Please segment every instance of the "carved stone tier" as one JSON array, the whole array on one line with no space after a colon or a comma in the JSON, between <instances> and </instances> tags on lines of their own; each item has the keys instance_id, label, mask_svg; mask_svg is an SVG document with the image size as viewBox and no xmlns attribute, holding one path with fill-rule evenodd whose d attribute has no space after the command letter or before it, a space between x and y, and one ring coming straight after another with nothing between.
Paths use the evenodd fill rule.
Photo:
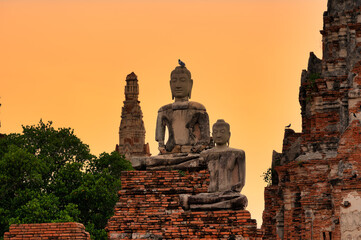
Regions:
<instances>
[{"instance_id":1,"label":"carved stone tier","mask_svg":"<svg viewBox=\"0 0 361 240\"><path fill-rule=\"evenodd\" d=\"M125 155L128 160L131 160L132 157L141 157L150 156L149 144L145 142L145 129L143 119L143 115L138 98L139 94L139 87L138 80L136 75L133 71L131 74L127 75L126 80L126 84L124 92L125 96L124 106L122 107L121 120L119 131L119 145L116 145L116 150L120 153Z\"/></svg>"},{"instance_id":2,"label":"carved stone tier","mask_svg":"<svg viewBox=\"0 0 361 240\"><path fill-rule=\"evenodd\" d=\"M114 211L114 215L108 222L107 229L109 239L113 240L118 239L201 239L205 238L214 239L237 239L258 240L262 240L262 233L257 228L256 220L252 219L249 212L245 210L215 211L206 211L198 212L184 211L181 207L179 201L179 194L195 194L207 192L209 181L209 173L205 170L197 172L165 171L139 171L123 172L121 177L122 183L122 189L119 193L119 200L116 205Z\"/></svg>"}]
</instances>

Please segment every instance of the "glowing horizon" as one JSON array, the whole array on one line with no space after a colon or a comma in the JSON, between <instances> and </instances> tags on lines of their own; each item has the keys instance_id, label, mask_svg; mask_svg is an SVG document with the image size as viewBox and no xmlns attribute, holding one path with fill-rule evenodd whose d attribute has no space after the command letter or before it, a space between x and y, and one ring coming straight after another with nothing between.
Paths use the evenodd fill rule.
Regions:
<instances>
[{"instance_id":1,"label":"glowing horizon","mask_svg":"<svg viewBox=\"0 0 361 240\"><path fill-rule=\"evenodd\" d=\"M250 199L248 209L260 227L264 205L263 192L266 185L260 176L271 164L273 150L281 151L284 127L290 123L295 131L301 132L301 120L298 93L301 71L307 67L309 52L313 51L318 57L322 58L321 30L323 25L323 13L326 9L327 0L240 0L183 1L111 0L64 0L59 2L42 0L5 0L0 3L0 77L1 85L0 96L2 105L0 109L1 133L21 132L21 125L36 125L41 118L45 121L53 121L55 127L71 127L82 141L90 146L92 153L112 152L117 144L121 109L123 105L125 78L133 70L138 77L140 88L139 98L146 130L146 140L153 155L157 154L157 144L154 139L156 115L158 108L172 101L169 85L169 76L180 58L186 63L194 81L191 101L201 102L207 109L211 125L218 119L224 119L231 124L231 147L243 149L246 153L246 185L242 192Z\"/></svg>"}]
</instances>

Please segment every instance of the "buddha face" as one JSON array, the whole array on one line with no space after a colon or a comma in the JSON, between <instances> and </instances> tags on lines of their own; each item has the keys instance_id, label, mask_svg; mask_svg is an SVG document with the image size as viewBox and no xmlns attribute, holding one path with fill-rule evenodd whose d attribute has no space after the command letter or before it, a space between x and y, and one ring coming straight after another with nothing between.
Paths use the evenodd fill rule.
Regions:
<instances>
[{"instance_id":1,"label":"buddha face","mask_svg":"<svg viewBox=\"0 0 361 240\"><path fill-rule=\"evenodd\" d=\"M176 101L180 99L185 99L185 97L187 101L190 96L191 91L193 82L186 73L173 73L171 76L170 85L172 93L173 98L177 99L176 100Z\"/></svg>"},{"instance_id":2,"label":"buddha face","mask_svg":"<svg viewBox=\"0 0 361 240\"><path fill-rule=\"evenodd\" d=\"M213 125L212 134L213 139L217 146L227 146L225 145L229 142L230 136L230 132L225 125L218 124L214 124L216 125Z\"/></svg>"}]
</instances>

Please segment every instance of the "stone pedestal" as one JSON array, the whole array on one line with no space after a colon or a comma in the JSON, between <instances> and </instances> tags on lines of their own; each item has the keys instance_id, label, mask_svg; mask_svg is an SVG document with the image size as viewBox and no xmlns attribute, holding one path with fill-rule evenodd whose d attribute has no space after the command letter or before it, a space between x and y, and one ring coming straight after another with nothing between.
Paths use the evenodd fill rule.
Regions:
<instances>
[{"instance_id":1,"label":"stone pedestal","mask_svg":"<svg viewBox=\"0 0 361 240\"><path fill-rule=\"evenodd\" d=\"M261 239L262 235L257 228L256 221L252 219L249 212L245 210L215 211L206 211L198 212L184 211L181 207L179 201L179 194L197 194L207 192L209 181L209 172L205 170L194 172L172 171L139 171L123 172L121 179L122 181L122 189L119 193L119 200L116 204L114 211L114 215L108 222L107 229L109 239L199 239L203 238L216 239L242 239L255 240Z\"/></svg>"}]
</instances>

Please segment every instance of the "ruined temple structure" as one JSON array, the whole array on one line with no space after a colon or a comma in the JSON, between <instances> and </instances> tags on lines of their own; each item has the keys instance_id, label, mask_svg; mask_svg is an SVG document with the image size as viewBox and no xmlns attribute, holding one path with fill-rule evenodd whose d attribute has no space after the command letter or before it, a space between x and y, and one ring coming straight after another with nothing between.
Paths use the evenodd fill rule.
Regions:
<instances>
[{"instance_id":1,"label":"ruined temple structure","mask_svg":"<svg viewBox=\"0 0 361 240\"><path fill-rule=\"evenodd\" d=\"M262 227L265 232L264 239L361 239L361 74L361 0L328 0L328 10L324 14L324 26L321 32L323 39L323 59L319 59L311 52L307 70L302 71L299 99L301 107L302 123L302 133L296 133L290 129L286 129L284 137L282 154L274 152L272 163L273 172L272 177L272 184L265 189L265 207Z\"/></svg>"},{"instance_id":2,"label":"ruined temple structure","mask_svg":"<svg viewBox=\"0 0 361 240\"><path fill-rule=\"evenodd\" d=\"M257 227L256 220L251 218L250 212L246 210L197 211L184 211L181 206L180 201L179 194L197 194L206 192L209 184L209 172L205 170L189 172L183 172L176 170L168 171L135 171L123 172L121 177L122 185L122 190L119 191L119 199L115 206L114 212L114 216L109 219L106 229L109 240L130 239L224 239L262 240L262 233Z\"/></svg>"},{"instance_id":3,"label":"ruined temple structure","mask_svg":"<svg viewBox=\"0 0 361 240\"><path fill-rule=\"evenodd\" d=\"M119 153L123 154L129 159L132 157L141 157L150 156L149 143L145 144L145 129L143 119L143 115L142 111L140 107L140 101L138 101L139 92L139 88L137 75L133 72L126 76L125 97L124 106L122 107L121 120L119 131L119 146L117 143L116 149Z\"/></svg>"},{"instance_id":4,"label":"ruined temple structure","mask_svg":"<svg viewBox=\"0 0 361 240\"><path fill-rule=\"evenodd\" d=\"M123 189L118 192L119 199L114 208L114 214L108 221L106 229L109 239L113 240L124 239L229 239L262 240L263 233L257 227L256 220L252 219L250 212L246 210L248 201L246 196L240 193L245 183L245 153L241 150L228 147L230 135L230 125L220 118L213 126L212 135L216 144L213 149L210 143L209 120L205 107L200 103L189 101L193 84L190 71L181 63L171 73L170 85L173 97L175 101L160 108L157 118L156 139L159 144L160 155L142 159L133 157L131 160L133 167L139 171L122 172L121 180ZM165 131L169 132L169 137L165 143Z\"/></svg>"}]
</instances>

